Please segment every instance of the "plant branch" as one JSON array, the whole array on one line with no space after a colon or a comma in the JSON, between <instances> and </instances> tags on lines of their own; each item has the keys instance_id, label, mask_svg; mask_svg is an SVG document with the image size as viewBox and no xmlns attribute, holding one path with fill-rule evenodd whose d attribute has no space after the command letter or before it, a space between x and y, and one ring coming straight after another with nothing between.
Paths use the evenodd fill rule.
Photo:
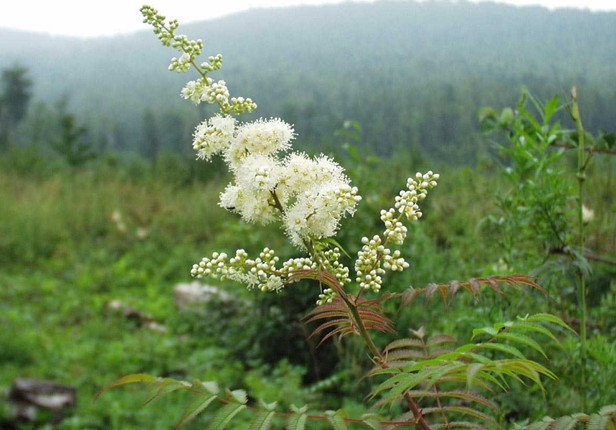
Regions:
<instances>
[{"instance_id":1,"label":"plant branch","mask_svg":"<svg viewBox=\"0 0 616 430\"><path fill-rule=\"evenodd\" d=\"M583 152L592 153L598 153L616 155L616 150L605 148L601 148L585 147ZM550 145L554 147L561 148L571 150L580 149L573 145L568 144L564 143L557 142Z\"/></svg>"},{"instance_id":2,"label":"plant branch","mask_svg":"<svg viewBox=\"0 0 616 430\"><path fill-rule=\"evenodd\" d=\"M578 188L578 218L578 241L579 255L584 255L585 241L585 233L583 217L584 188L585 176L585 170L587 166L587 161L585 153L585 134L579 110L576 87L572 88L572 99L571 114L576 124L578 139L578 168L577 172ZM586 288L585 274L579 271L578 276L580 288L579 292L581 313L580 337L581 345L581 363L582 381L586 381L586 363L587 347L586 343L587 337L586 329L587 321ZM586 401L585 396L582 396L582 409L586 410Z\"/></svg>"},{"instance_id":3,"label":"plant branch","mask_svg":"<svg viewBox=\"0 0 616 430\"><path fill-rule=\"evenodd\" d=\"M370 335L366 329L356 307L347 297L341 296L347 305L352 314L358 329L360 335L370 350L377 359L378 364L385 369L389 367L385 358L374 343ZM405 399L409 405L417 423L425 430L430 430L431 428L423 416L420 408L418 404L407 390L404 394Z\"/></svg>"}]
</instances>

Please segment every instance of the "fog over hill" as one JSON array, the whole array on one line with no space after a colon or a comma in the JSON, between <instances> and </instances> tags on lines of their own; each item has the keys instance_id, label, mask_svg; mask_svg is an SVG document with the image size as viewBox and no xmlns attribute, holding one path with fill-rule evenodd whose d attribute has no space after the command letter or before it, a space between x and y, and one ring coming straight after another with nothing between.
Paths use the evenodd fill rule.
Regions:
<instances>
[{"instance_id":1,"label":"fog over hill","mask_svg":"<svg viewBox=\"0 0 616 430\"><path fill-rule=\"evenodd\" d=\"M259 105L259 116L279 116L296 125L299 146L316 149L333 145L333 132L346 119L357 119L364 126L364 141L379 153L388 154L395 148L417 145L433 156L456 161L473 161L477 148L477 110L485 104L500 107L516 103L522 84L539 96L567 95L571 86L579 85L587 128L614 128L616 109L616 13L596 13L574 10L551 11L537 7L518 8L504 5L438 2L426 3L382 1L378 2L254 10L211 21L180 26L179 32L204 40L206 56L221 52L226 60L222 71L212 77L226 79L232 94L252 97ZM118 37L85 40L12 31L0 30L0 69L19 63L29 68L36 98L51 104L65 96L79 121L87 125L93 136L107 146L122 149L143 149L144 112L151 111L168 148L190 148L191 129L206 113L178 97L184 82L195 77L165 71L174 51L162 47L150 30Z\"/></svg>"}]
</instances>

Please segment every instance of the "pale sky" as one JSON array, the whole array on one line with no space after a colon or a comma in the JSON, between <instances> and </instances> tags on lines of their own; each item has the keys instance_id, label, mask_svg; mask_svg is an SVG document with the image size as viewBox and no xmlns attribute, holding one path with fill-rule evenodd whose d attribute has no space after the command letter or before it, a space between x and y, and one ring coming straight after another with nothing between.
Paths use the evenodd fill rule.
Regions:
<instances>
[{"instance_id":1,"label":"pale sky","mask_svg":"<svg viewBox=\"0 0 616 430\"><path fill-rule=\"evenodd\" d=\"M345 0L169 0L0 0L0 28L7 28L41 32L56 35L63 35L85 37L108 36L120 33L127 33L149 28L141 20L139 9L144 2L151 5L170 18L176 18L182 23L205 20L222 16L252 8L279 7L306 4L340 3ZM572 7L597 11L616 11L616 0L496 0L497 2L518 5L530 5L539 4L552 9L564 7Z\"/></svg>"}]
</instances>

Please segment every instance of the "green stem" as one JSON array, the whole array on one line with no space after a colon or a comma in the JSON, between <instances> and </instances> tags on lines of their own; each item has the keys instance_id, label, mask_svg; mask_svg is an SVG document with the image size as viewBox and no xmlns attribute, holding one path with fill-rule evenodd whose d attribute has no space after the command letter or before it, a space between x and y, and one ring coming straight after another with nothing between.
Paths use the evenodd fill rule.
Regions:
<instances>
[{"instance_id":1,"label":"green stem","mask_svg":"<svg viewBox=\"0 0 616 430\"><path fill-rule=\"evenodd\" d=\"M370 335L366 329L357 308L347 297L341 296L344 301L351 312L360 335L373 355L378 358L379 365L384 368L388 368L386 360L374 343ZM425 430L431 430L430 426L422 415L420 407L413 397L407 392L404 393L404 397L411 409L418 425Z\"/></svg>"},{"instance_id":2,"label":"green stem","mask_svg":"<svg viewBox=\"0 0 616 430\"><path fill-rule=\"evenodd\" d=\"M585 245L585 233L583 217L585 171L587 164L585 153L585 134L579 110L576 87L572 88L572 109L571 113L576 125L578 137L578 168L577 172L578 190L578 206L577 210L578 226L578 252L579 258L583 258ZM587 323L586 284L584 274L581 270L578 270L579 284L580 288L579 292L581 312L581 325L580 329L581 351L582 380L584 385L586 379L587 349L587 333L586 329ZM586 404L585 395L582 395L582 410L586 410ZM582 390L586 392L586 387L582 385Z\"/></svg>"}]
</instances>

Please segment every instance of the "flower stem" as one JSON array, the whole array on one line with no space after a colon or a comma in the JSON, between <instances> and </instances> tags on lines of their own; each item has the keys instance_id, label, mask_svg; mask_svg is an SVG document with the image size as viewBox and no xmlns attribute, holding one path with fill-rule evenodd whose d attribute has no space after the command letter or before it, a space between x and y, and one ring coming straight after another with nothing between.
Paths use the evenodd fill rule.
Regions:
<instances>
[{"instance_id":1,"label":"flower stem","mask_svg":"<svg viewBox=\"0 0 616 430\"><path fill-rule=\"evenodd\" d=\"M377 359L378 364L383 368L388 368L387 361L375 344L365 327L356 306L346 297L342 296L343 299L350 311L356 324L359 333L362 338L371 352ZM425 430L430 430L431 428L423 416L420 408L418 404L408 391L405 391L404 397L411 409L416 420L416 424Z\"/></svg>"},{"instance_id":2,"label":"flower stem","mask_svg":"<svg viewBox=\"0 0 616 430\"><path fill-rule=\"evenodd\" d=\"M576 87L572 88L572 105L571 114L575 122L578 136L578 166L577 173L578 191L577 208L578 230L578 252L579 258L584 258L585 238L585 233L583 215L585 171L587 164L585 152L585 134L579 110ZM587 323L586 285L584 273L578 269L579 293L581 319L580 331L581 353L581 365L582 381L586 381L587 349L587 333L586 329ZM586 409L586 396L582 395L582 410ZM586 387L582 386L582 391L586 391Z\"/></svg>"}]
</instances>

